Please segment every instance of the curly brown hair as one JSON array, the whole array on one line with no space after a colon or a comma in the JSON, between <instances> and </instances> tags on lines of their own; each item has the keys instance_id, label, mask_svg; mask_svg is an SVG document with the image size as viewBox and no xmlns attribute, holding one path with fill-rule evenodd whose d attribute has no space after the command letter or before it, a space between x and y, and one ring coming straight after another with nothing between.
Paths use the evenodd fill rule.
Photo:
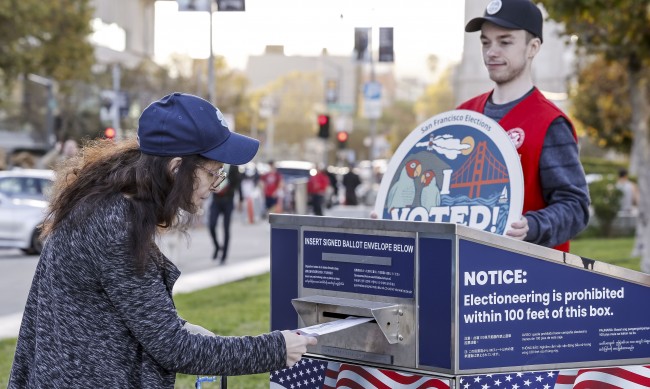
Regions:
<instances>
[{"instance_id":1,"label":"curly brown hair","mask_svg":"<svg viewBox=\"0 0 650 389\"><path fill-rule=\"evenodd\" d=\"M179 217L181 210L194 215L199 209L191 202L196 180L196 167L204 164L209 160L198 155L183 156L182 161L175 174L170 173L169 164L174 157L148 155L141 152L136 139L129 139L118 142L101 139L87 142L79 153L58 167L52 191L50 204L43 226L41 238L45 238L57 228L71 211L81 203L87 202L91 204L119 193L129 199L132 205L131 251L138 268L143 269L146 263L149 252L159 229L176 228L184 232L191 224L193 219Z\"/></svg>"}]
</instances>

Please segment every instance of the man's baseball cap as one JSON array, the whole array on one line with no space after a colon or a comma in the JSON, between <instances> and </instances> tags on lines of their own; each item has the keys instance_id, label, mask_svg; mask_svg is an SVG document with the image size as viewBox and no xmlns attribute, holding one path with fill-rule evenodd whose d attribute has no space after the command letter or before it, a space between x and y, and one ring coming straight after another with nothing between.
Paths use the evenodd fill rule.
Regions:
<instances>
[{"instance_id":1,"label":"man's baseball cap","mask_svg":"<svg viewBox=\"0 0 650 389\"><path fill-rule=\"evenodd\" d=\"M208 159L230 164L241 165L250 161L258 151L259 141L255 139L230 131L227 122L220 110L207 101L197 96L177 92L168 95L150 104L142 113L139 119L138 135L139 147L143 153L159 156L182 156L198 154Z\"/></svg>"},{"instance_id":2,"label":"man's baseball cap","mask_svg":"<svg viewBox=\"0 0 650 389\"><path fill-rule=\"evenodd\" d=\"M526 30L543 41L542 33L543 17L540 9L534 3L529 0L492 0L487 6L483 17L478 17L469 21L465 27L465 32L473 32L481 30L483 23L488 21L504 28L516 30Z\"/></svg>"}]
</instances>

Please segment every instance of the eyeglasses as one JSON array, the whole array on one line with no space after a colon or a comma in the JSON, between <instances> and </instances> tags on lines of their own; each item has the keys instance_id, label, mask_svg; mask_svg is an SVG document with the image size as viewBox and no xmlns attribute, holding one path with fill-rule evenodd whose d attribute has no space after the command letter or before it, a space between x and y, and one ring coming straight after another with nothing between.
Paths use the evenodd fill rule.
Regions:
<instances>
[{"instance_id":1,"label":"eyeglasses","mask_svg":"<svg viewBox=\"0 0 650 389\"><path fill-rule=\"evenodd\" d=\"M215 171L211 170L199 165L197 165L197 167L205 171L209 174L214 178L214 182L210 185L209 190L213 192L215 192L223 181L227 178L228 175L226 171L225 172L223 168L221 168L217 171Z\"/></svg>"}]
</instances>

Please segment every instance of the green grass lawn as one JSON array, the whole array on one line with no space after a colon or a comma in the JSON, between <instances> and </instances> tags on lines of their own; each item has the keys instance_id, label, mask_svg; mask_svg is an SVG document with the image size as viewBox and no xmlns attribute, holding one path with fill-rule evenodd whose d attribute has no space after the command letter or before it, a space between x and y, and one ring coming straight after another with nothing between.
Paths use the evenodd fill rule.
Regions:
<instances>
[{"instance_id":1,"label":"green grass lawn","mask_svg":"<svg viewBox=\"0 0 650 389\"><path fill-rule=\"evenodd\" d=\"M269 295L270 285L269 275L265 274L240 281L174 297L180 315L191 322L200 325L220 335L253 335L268 332L270 319ZM633 245L633 238L625 238L607 239L598 238L594 239L579 239L572 242L571 253L639 271L639 259L630 257ZM15 348L16 339L0 340L0 388L6 387ZM228 378L228 387L234 389L252 389L268 387L268 374L254 375ZM194 388L196 376L178 374L176 388ZM203 389L218 388L217 383L204 383Z\"/></svg>"}]
</instances>

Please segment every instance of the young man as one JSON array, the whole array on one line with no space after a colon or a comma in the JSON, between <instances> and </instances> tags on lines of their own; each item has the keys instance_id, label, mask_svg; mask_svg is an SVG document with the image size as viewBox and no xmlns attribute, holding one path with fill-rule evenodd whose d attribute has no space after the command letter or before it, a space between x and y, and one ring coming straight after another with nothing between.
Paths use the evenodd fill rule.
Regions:
<instances>
[{"instance_id":1,"label":"young man","mask_svg":"<svg viewBox=\"0 0 650 389\"><path fill-rule=\"evenodd\" d=\"M458 108L478 111L495 120L508 132L519 152L524 176L524 194L523 217L511 225L506 234L514 238L565 251L569 250L569 241L587 226L589 215L588 207L590 199L583 169L579 159L576 133L569 119L533 85L531 70L532 61L541 48L543 40L542 32L543 18L540 9L529 0L493 0L487 5L484 16L470 20L465 28L466 32L480 31L483 59L491 80L495 83L493 90L462 103Z\"/></svg>"}]
</instances>

